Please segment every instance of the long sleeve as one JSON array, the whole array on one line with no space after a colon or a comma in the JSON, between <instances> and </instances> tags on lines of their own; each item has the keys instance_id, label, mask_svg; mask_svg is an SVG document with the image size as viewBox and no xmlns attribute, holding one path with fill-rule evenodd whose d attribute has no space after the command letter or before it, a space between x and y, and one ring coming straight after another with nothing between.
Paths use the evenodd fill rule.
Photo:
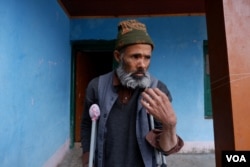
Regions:
<instances>
[{"instance_id":1,"label":"long sleeve","mask_svg":"<svg viewBox=\"0 0 250 167\"><path fill-rule=\"evenodd\" d=\"M177 143L174 147L167 151L163 151L160 147L159 142L161 136L162 130L156 129L155 129L151 131L147 134L146 139L150 144L152 146L162 152L166 155L169 155L177 152L183 147L184 143L182 139L177 135L177 139L178 139Z\"/></svg>"},{"instance_id":2,"label":"long sleeve","mask_svg":"<svg viewBox=\"0 0 250 167\"><path fill-rule=\"evenodd\" d=\"M82 116L81 127L81 141L83 152L83 153L88 152L89 152L90 147L91 129L92 122L90 117L89 114L89 109L92 104L97 103L98 103L97 99L98 83L98 78L94 78L89 84L86 90L86 92L84 104L84 108Z\"/></svg>"}]
</instances>

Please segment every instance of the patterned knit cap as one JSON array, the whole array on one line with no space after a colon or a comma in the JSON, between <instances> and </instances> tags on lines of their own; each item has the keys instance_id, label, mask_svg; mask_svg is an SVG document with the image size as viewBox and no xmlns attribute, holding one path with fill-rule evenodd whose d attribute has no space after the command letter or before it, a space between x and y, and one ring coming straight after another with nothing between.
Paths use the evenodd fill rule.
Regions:
<instances>
[{"instance_id":1,"label":"patterned knit cap","mask_svg":"<svg viewBox=\"0 0 250 167\"><path fill-rule=\"evenodd\" d=\"M119 23L118 28L118 33L116 42L115 47L116 50L119 50L126 46L134 44L148 44L152 46L152 50L154 47L154 46L153 42L147 32L147 30L145 24L141 23L136 20L126 20L128 21L123 21Z\"/></svg>"}]
</instances>

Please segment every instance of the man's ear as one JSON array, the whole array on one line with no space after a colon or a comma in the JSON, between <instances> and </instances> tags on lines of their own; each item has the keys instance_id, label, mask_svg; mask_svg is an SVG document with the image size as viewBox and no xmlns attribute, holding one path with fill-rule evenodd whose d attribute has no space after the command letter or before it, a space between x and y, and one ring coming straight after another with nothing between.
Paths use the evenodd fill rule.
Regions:
<instances>
[{"instance_id":1,"label":"man's ear","mask_svg":"<svg viewBox=\"0 0 250 167\"><path fill-rule=\"evenodd\" d=\"M113 53L115 59L119 64L121 60L121 55L119 51L117 50L116 49Z\"/></svg>"}]
</instances>

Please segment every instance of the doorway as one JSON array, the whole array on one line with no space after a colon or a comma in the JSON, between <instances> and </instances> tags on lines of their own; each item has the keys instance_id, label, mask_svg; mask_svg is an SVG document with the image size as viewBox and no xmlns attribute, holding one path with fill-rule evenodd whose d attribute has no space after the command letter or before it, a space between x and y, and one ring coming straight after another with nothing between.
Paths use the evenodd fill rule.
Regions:
<instances>
[{"instance_id":1,"label":"doorway","mask_svg":"<svg viewBox=\"0 0 250 167\"><path fill-rule=\"evenodd\" d=\"M73 56L72 54L74 60L72 66L73 64L73 84L74 88L72 91L74 92L72 96L74 100L71 102L74 107L71 108L71 117L74 117L71 120L71 125L75 125L71 129L71 134L72 132L71 139L73 145L76 142L80 142L80 131L81 119L83 111L86 89L88 84L93 78L111 71L113 68L113 42L107 41L101 41L93 41L89 42L83 40L79 46L79 43L73 45Z\"/></svg>"}]
</instances>

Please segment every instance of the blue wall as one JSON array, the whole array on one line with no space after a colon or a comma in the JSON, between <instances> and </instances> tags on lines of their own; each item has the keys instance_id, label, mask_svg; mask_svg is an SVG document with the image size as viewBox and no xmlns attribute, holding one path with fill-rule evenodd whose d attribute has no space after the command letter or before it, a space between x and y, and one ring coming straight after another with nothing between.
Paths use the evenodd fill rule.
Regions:
<instances>
[{"instance_id":1,"label":"blue wall","mask_svg":"<svg viewBox=\"0 0 250 167\"><path fill-rule=\"evenodd\" d=\"M185 141L213 141L213 121L204 119L204 104L203 100L204 96L203 75L203 40L207 40L206 23L205 16L179 16L177 17L162 17L140 18L136 18L146 24L149 32L155 44L152 61L150 68L151 73L166 83L172 94L173 98L173 105L178 117L178 122L177 131L182 136ZM71 40L101 39L110 40L116 38L117 28L118 22L128 18L116 18L98 19L75 19L71 20Z\"/></svg>"},{"instance_id":2,"label":"blue wall","mask_svg":"<svg viewBox=\"0 0 250 167\"><path fill-rule=\"evenodd\" d=\"M21 1L16 0L0 1L0 120L0 167L37 167L41 166L69 139L70 83L70 62L71 52L69 35L70 27L70 21L56 0L36 0L38 1L26 0Z\"/></svg>"}]
</instances>

